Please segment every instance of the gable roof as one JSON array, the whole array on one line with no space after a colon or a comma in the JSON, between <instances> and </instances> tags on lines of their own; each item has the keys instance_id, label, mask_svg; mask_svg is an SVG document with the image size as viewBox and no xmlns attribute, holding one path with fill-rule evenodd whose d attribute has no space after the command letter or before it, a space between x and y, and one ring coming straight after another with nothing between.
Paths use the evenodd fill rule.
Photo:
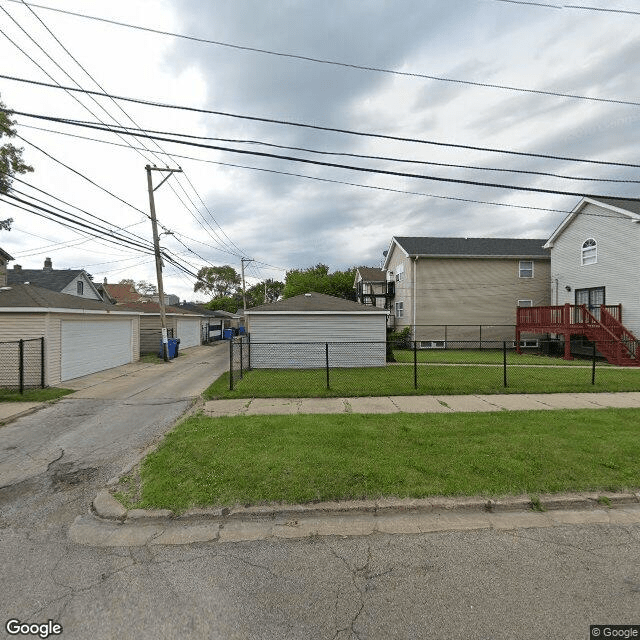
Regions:
<instances>
[{"instance_id":1,"label":"gable roof","mask_svg":"<svg viewBox=\"0 0 640 640\"><path fill-rule=\"evenodd\" d=\"M9 254L7 252L0 248L0 257L1 257L6 261L11 261L15 259Z\"/></svg>"},{"instance_id":2,"label":"gable roof","mask_svg":"<svg viewBox=\"0 0 640 640\"><path fill-rule=\"evenodd\" d=\"M357 275L359 272L362 281L367 282L382 282L386 281L386 270L374 267L359 267L356 269Z\"/></svg>"},{"instance_id":3,"label":"gable roof","mask_svg":"<svg viewBox=\"0 0 640 640\"><path fill-rule=\"evenodd\" d=\"M132 285L124 284L109 284L105 282L101 286L111 298L115 299L118 302L138 302L143 296L135 290L135 289Z\"/></svg>"},{"instance_id":4,"label":"gable roof","mask_svg":"<svg viewBox=\"0 0 640 640\"><path fill-rule=\"evenodd\" d=\"M225 311L212 310L201 305L194 303L183 302L178 305L178 308L200 314L209 317L238 317L234 314L232 314Z\"/></svg>"},{"instance_id":5,"label":"gable roof","mask_svg":"<svg viewBox=\"0 0 640 640\"><path fill-rule=\"evenodd\" d=\"M562 222L552 234L545 244L545 248L551 248L556 240L571 223L584 207L589 204L593 204L617 213L623 214L633 220L640 222L640 200L618 198L602 197L595 198L591 197L584 197L578 204Z\"/></svg>"},{"instance_id":6,"label":"gable roof","mask_svg":"<svg viewBox=\"0 0 640 640\"><path fill-rule=\"evenodd\" d=\"M60 292L77 277L83 273L83 270L50 270L48 271L40 269L22 269L16 270L15 267L7 271L8 285L15 285L27 283L50 290Z\"/></svg>"},{"instance_id":7,"label":"gable roof","mask_svg":"<svg viewBox=\"0 0 640 640\"><path fill-rule=\"evenodd\" d=\"M487 238L433 237L399 237L393 236L391 244L395 242L407 257L481 257L502 258L506 257L517 258L550 258L549 250L543 248L547 239ZM390 247L385 264L386 268L391 252Z\"/></svg>"},{"instance_id":8,"label":"gable roof","mask_svg":"<svg viewBox=\"0 0 640 640\"><path fill-rule=\"evenodd\" d=\"M114 313L120 311L116 306L99 301L57 292L30 284L18 284L0 288L0 310L13 311L20 309L39 311L63 310L86 311L100 311Z\"/></svg>"},{"instance_id":9,"label":"gable roof","mask_svg":"<svg viewBox=\"0 0 640 640\"><path fill-rule=\"evenodd\" d=\"M389 314L388 310L386 310L325 294L315 292L311 292L278 301L274 303L263 305L246 310L244 314L249 315L255 313L349 313L368 313Z\"/></svg>"}]
</instances>

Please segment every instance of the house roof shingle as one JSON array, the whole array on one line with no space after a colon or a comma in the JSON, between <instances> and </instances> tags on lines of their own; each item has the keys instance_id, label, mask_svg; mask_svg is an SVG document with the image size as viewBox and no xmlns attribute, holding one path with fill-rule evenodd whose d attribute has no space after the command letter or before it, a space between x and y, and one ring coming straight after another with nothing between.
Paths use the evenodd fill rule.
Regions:
<instances>
[{"instance_id":1,"label":"house roof shingle","mask_svg":"<svg viewBox=\"0 0 640 640\"><path fill-rule=\"evenodd\" d=\"M315 292L311 292L278 301L274 303L259 306L246 310L245 314L271 312L275 313L284 312L323 312L382 313L388 314L386 310L328 295Z\"/></svg>"},{"instance_id":2,"label":"house roof shingle","mask_svg":"<svg viewBox=\"0 0 640 640\"><path fill-rule=\"evenodd\" d=\"M24 269L16 270L15 268L7 271L7 277L8 285L15 285L27 283L50 290L60 292L70 283L84 271L67 269L62 270Z\"/></svg>"},{"instance_id":3,"label":"house roof shingle","mask_svg":"<svg viewBox=\"0 0 640 640\"><path fill-rule=\"evenodd\" d=\"M158 302L148 301L142 302L132 302L118 303L111 308L137 311L144 313L156 314L160 314L160 306ZM169 314L186 315L190 316L197 315L201 315L200 312L195 312L171 306L165 305L165 313Z\"/></svg>"},{"instance_id":4,"label":"house roof shingle","mask_svg":"<svg viewBox=\"0 0 640 640\"><path fill-rule=\"evenodd\" d=\"M142 297L140 293L136 292L133 286L126 284L113 284L103 283L102 288L106 291L109 296L119 302L137 302Z\"/></svg>"},{"instance_id":5,"label":"house roof shingle","mask_svg":"<svg viewBox=\"0 0 640 640\"><path fill-rule=\"evenodd\" d=\"M77 296L61 293L30 284L16 284L0 288L0 309L9 308L33 308L35 312L38 308L49 309L59 309L90 310L116 312L121 310L114 305Z\"/></svg>"},{"instance_id":6,"label":"house roof shingle","mask_svg":"<svg viewBox=\"0 0 640 640\"><path fill-rule=\"evenodd\" d=\"M386 271L382 269L374 267L358 267L357 269L363 281L368 282L384 282L386 279Z\"/></svg>"},{"instance_id":7,"label":"house roof shingle","mask_svg":"<svg viewBox=\"0 0 640 640\"><path fill-rule=\"evenodd\" d=\"M589 199L596 202L600 202L640 215L640 200L608 197L590 197Z\"/></svg>"},{"instance_id":8,"label":"house roof shingle","mask_svg":"<svg viewBox=\"0 0 640 640\"><path fill-rule=\"evenodd\" d=\"M448 256L517 257L528 256L546 258L550 257L549 250L542 247L548 241L544 239L488 238L422 237L394 237L395 241L411 256Z\"/></svg>"}]
</instances>

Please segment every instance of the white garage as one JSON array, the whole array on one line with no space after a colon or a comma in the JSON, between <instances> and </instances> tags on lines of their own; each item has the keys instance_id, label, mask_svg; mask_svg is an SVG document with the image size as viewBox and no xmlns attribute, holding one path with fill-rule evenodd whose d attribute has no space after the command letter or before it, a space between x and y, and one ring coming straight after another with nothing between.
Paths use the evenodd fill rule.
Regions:
<instances>
[{"instance_id":1,"label":"white garage","mask_svg":"<svg viewBox=\"0 0 640 640\"><path fill-rule=\"evenodd\" d=\"M387 310L323 294L312 292L250 309L245 312L250 336L250 350L251 366L255 368L324 368L328 357L331 367L349 367L386 366L386 328Z\"/></svg>"},{"instance_id":2,"label":"white garage","mask_svg":"<svg viewBox=\"0 0 640 640\"><path fill-rule=\"evenodd\" d=\"M132 320L104 320L96 319L86 320L61 320L61 381L68 380L132 362Z\"/></svg>"},{"instance_id":3,"label":"white garage","mask_svg":"<svg viewBox=\"0 0 640 640\"><path fill-rule=\"evenodd\" d=\"M195 317L191 318L177 318L176 336L180 341L179 349L189 348L187 347L197 346L201 344L201 321L200 317Z\"/></svg>"},{"instance_id":4,"label":"white garage","mask_svg":"<svg viewBox=\"0 0 640 640\"><path fill-rule=\"evenodd\" d=\"M140 350L140 313L123 310L116 306L76 296L55 292L28 284L0 288L0 334L4 341L30 340L44 338L43 360L45 385L58 386L61 382L139 360Z\"/></svg>"}]
</instances>

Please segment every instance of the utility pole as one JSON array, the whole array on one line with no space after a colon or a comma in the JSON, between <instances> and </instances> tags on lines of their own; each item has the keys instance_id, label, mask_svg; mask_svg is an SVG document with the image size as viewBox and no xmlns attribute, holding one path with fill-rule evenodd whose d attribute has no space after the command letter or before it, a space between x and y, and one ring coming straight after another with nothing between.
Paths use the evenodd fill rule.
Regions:
<instances>
[{"instance_id":1,"label":"utility pole","mask_svg":"<svg viewBox=\"0 0 640 640\"><path fill-rule=\"evenodd\" d=\"M245 311L247 307L246 302L245 280L244 269L244 262L251 262L255 260L251 259L247 259L243 257L241 259L241 269L242 285L243 307Z\"/></svg>"},{"instance_id":2,"label":"utility pole","mask_svg":"<svg viewBox=\"0 0 640 640\"><path fill-rule=\"evenodd\" d=\"M154 197L154 191L158 189L174 172L182 172L182 169L174 169L154 167L146 164L147 179L152 227L154 247L159 303L161 325L163 360L168 363L168 340L162 273L162 263L157 225ZM152 182L152 176L151 171L157 171L168 172L168 175L154 188Z\"/></svg>"}]
</instances>

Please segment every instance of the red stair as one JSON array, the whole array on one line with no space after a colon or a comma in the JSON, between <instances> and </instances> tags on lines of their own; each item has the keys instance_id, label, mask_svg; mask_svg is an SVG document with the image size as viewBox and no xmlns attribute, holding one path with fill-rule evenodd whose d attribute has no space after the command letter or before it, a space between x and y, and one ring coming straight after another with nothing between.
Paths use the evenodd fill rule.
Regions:
<instances>
[{"instance_id":1,"label":"red stair","mask_svg":"<svg viewBox=\"0 0 640 640\"><path fill-rule=\"evenodd\" d=\"M584 335L588 340L595 342L597 350L612 364L620 366L640 366L640 342L621 322L621 305L607 306L603 304L600 308L600 319L596 318L584 305L567 305L560 306L517 308L516 344L520 345L520 332L563 334L565 339L565 359L571 359L570 348L570 335Z\"/></svg>"}]
</instances>

